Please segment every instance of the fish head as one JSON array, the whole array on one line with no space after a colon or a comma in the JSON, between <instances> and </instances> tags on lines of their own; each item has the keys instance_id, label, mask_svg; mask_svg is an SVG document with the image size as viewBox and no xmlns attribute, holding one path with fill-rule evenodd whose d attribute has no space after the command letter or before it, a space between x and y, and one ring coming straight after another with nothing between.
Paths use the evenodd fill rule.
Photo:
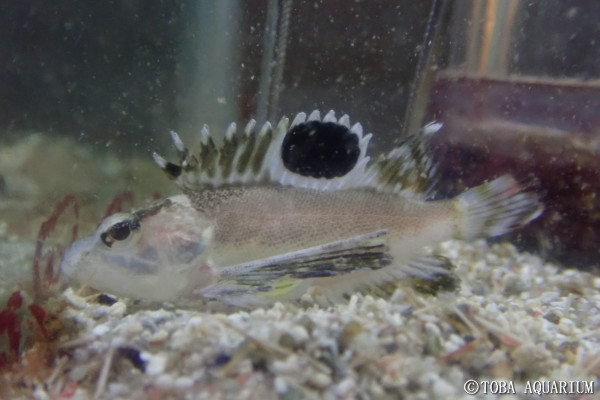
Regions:
<instances>
[{"instance_id":1,"label":"fish head","mask_svg":"<svg viewBox=\"0 0 600 400\"><path fill-rule=\"evenodd\" d=\"M92 234L72 244L65 254L61 269L69 278L101 291L108 291L117 295L159 301L171 301L197 287L210 284L214 278L212 271L207 265L207 250L213 241L214 224L200 211L194 208L186 196L181 195L169 198L147 208L127 213L119 213L107 217Z\"/></svg>"}]
</instances>

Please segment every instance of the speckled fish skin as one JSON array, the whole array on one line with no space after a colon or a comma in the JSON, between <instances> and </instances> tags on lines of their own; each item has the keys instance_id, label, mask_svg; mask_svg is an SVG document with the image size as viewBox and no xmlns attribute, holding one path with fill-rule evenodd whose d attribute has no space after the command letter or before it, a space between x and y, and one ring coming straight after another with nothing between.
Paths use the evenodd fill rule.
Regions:
<instances>
[{"instance_id":1,"label":"speckled fish skin","mask_svg":"<svg viewBox=\"0 0 600 400\"><path fill-rule=\"evenodd\" d=\"M429 277L445 272L437 258L423 256L423 247L454 238L470 239L499 235L525 224L539 215L543 209L534 194L525 193L513 178L504 176L468 191L452 200L427 201L435 182L437 172L428 150L429 139L440 129L441 124L429 124L399 147L371 162L366 152L371 135L363 135L360 124L351 125L347 116L336 119L332 111L322 119L317 111L308 116L300 112L291 123L285 118L274 128L268 123L257 130L252 120L239 135L234 124L230 126L221 145L217 147L206 127L202 130L200 149L193 155L175 133L171 134L180 158L180 164L174 164L155 154L155 161L185 193L133 212L108 217L92 235L73 244L60 267L68 276L93 288L124 296L161 301L193 297L213 298L242 306L256 305L297 298L313 285L323 287L333 299L361 287L412 276Z\"/></svg>"},{"instance_id":2,"label":"speckled fish skin","mask_svg":"<svg viewBox=\"0 0 600 400\"><path fill-rule=\"evenodd\" d=\"M216 221L215 238L215 248L212 257L216 264L226 266L248 261L247 256L249 249L253 249L254 257L263 258L328 243L383 229L388 230L389 240L397 242L407 249L422 247L429 237L433 243L454 237L454 212L452 202L416 202L400 198L396 194L375 192L367 189L349 189L342 191L323 192L311 189L256 187L240 190L221 189L222 198L216 207L205 211L207 219ZM192 196L192 201L202 207L202 196Z\"/></svg>"}]
</instances>

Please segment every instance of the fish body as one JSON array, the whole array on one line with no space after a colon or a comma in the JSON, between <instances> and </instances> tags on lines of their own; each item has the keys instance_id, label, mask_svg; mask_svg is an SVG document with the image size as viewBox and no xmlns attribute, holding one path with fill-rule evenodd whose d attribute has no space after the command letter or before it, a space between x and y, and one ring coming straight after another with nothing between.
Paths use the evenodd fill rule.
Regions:
<instances>
[{"instance_id":1,"label":"fish body","mask_svg":"<svg viewBox=\"0 0 600 400\"><path fill-rule=\"evenodd\" d=\"M172 137L180 158L179 164L174 164L155 154L154 159L184 193L139 210L107 217L93 234L73 244L62 263L62 270L76 281L89 283L93 288L131 297L162 301L193 297L205 297L245 306L297 298L312 286L322 287L334 297L359 288L414 276L427 279L447 272L443 259L423 254L423 247L454 238L471 239L502 234L526 223L540 214L542 208L534 194L524 193L513 178L504 176L463 193L453 200L429 201L438 174L428 148L430 138L439 130L441 124L430 124L398 147L371 162L367 149L371 135L363 135L360 124L351 125L347 116L336 119L332 111L322 118L314 111L309 117L301 113L290 123L285 117L275 128L267 123L258 130L252 120L240 134L231 124L222 145L216 146L206 127L201 133L200 149L193 155L173 132Z\"/></svg>"}]
</instances>

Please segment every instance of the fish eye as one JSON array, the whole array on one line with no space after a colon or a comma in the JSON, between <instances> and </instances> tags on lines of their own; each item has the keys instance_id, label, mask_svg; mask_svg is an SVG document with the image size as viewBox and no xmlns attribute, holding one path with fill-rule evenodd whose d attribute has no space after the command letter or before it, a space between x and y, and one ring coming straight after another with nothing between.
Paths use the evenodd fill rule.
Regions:
<instances>
[{"instance_id":1,"label":"fish eye","mask_svg":"<svg viewBox=\"0 0 600 400\"><path fill-rule=\"evenodd\" d=\"M125 241L131 237L133 232L140 228L139 220L135 219L126 219L116 223L112 225L105 231L100 235L102 241L106 246L111 247L116 242L121 242Z\"/></svg>"}]
</instances>

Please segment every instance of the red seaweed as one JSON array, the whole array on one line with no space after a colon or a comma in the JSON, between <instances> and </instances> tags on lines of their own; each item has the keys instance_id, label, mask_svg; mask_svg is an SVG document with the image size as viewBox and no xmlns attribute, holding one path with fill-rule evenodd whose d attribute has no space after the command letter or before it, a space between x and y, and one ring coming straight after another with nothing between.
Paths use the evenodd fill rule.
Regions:
<instances>
[{"instance_id":1,"label":"red seaweed","mask_svg":"<svg viewBox=\"0 0 600 400\"><path fill-rule=\"evenodd\" d=\"M4 351L0 351L0 370L8 368L20 359L23 354L29 349L35 348L34 344L42 344L36 348L42 352L48 351L52 342L52 338L57 336L55 331L61 326L49 326L53 333L49 334L46 320L49 313L41 306L34 303L30 304L27 308L35 320L41 335L32 335L31 328L33 323L26 313L21 312L23 301L22 295L20 291L14 291L6 303L6 307L0 311L0 335L6 335L8 343L8 348Z\"/></svg>"},{"instance_id":2,"label":"red seaweed","mask_svg":"<svg viewBox=\"0 0 600 400\"><path fill-rule=\"evenodd\" d=\"M51 216L42 223L38 234L32 267L33 289L34 298L36 302L40 302L43 297L43 293L42 282L40 274L40 264L42 257L43 246L45 241L51 233L55 230L58 219L65 211L70 206L72 206L74 214L76 220L71 231L72 237L71 242L77 238L79 212L76 198L72 193L64 197L56 206ZM47 265L47 268L53 269L53 262ZM50 258L54 257L54 252L50 252Z\"/></svg>"},{"instance_id":3,"label":"red seaweed","mask_svg":"<svg viewBox=\"0 0 600 400\"><path fill-rule=\"evenodd\" d=\"M44 277L45 281L50 283L55 281L54 274L54 254L55 252L53 248L49 253L45 269L44 270Z\"/></svg>"},{"instance_id":4,"label":"red seaweed","mask_svg":"<svg viewBox=\"0 0 600 400\"><path fill-rule=\"evenodd\" d=\"M23 300L20 291L16 291L11 294L11 295L7 303L7 309L9 309L13 311L17 311L22 305Z\"/></svg>"},{"instance_id":5,"label":"red seaweed","mask_svg":"<svg viewBox=\"0 0 600 400\"><path fill-rule=\"evenodd\" d=\"M103 219L115 213L123 211L123 205L125 201L131 204L133 203L133 194L130 190L126 190L116 195L115 195L112 201L107 208Z\"/></svg>"},{"instance_id":6,"label":"red seaweed","mask_svg":"<svg viewBox=\"0 0 600 400\"><path fill-rule=\"evenodd\" d=\"M12 293L8 301L6 308L0 311L0 334L6 334L9 344L9 350L11 355L16 359L19 353L19 348L21 340L21 328L19 318L16 311L20 308L22 301L19 291ZM6 355L1 357L3 362L9 359Z\"/></svg>"},{"instance_id":7,"label":"red seaweed","mask_svg":"<svg viewBox=\"0 0 600 400\"><path fill-rule=\"evenodd\" d=\"M46 315L46 313L44 309L40 306L34 303L28 306L28 309L34 317L42 333L46 338L48 337L48 333L46 328L44 322Z\"/></svg>"},{"instance_id":8,"label":"red seaweed","mask_svg":"<svg viewBox=\"0 0 600 400\"><path fill-rule=\"evenodd\" d=\"M0 307L0 338L6 334L6 340L2 341L0 351L0 370L12 369L19 366L19 361L23 356L27 358L26 366L20 373L27 375L39 370L43 371L51 366L56 350L56 340L63 328L59 314L63 305L46 302L51 286L58 282L57 260L62 259L66 247L57 245L49 249L44 249L47 240L58 227L68 228L64 222L59 226L59 219L71 206L75 220L70 230L71 242L76 240L79 227L79 208L77 200L73 194L69 194L56 204L51 215L41 223L37 237L32 263L32 288L33 302L24 309L24 298L21 290L14 291L8 299L4 308ZM105 212L107 216L116 212L122 211L124 202L133 203L133 194L129 191L125 191L115 196ZM70 399L77 387L77 382L67 386L66 390L58 397Z\"/></svg>"},{"instance_id":9,"label":"red seaweed","mask_svg":"<svg viewBox=\"0 0 600 400\"><path fill-rule=\"evenodd\" d=\"M55 339L59 336L58 332L62 329L60 318L56 319L60 311L46 302L50 286L57 282L60 271L55 270L56 261L63 258L65 246L58 245L44 252L44 246L46 241L57 228L60 217L71 207L75 220L70 230L71 243L77 239L79 224L79 208L76 198L73 194L69 194L56 204L52 213L40 226L37 238L32 264L33 302L26 307L29 313L22 311L24 300L21 290L13 292L7 301L6 306L0 310L0 337L6 335L8 346L0 350L0 370L13 367L23 356L31 357L31 363L30 367L43 369L49 366L55 350ZM124 202L133 203L133 195L131 191L124 191L115 196L106 211L106 216L122 211ZM74 394L67 390L61 395L65 398L69 398ZM39 334L35 334L30 330L37 325ZM77 389L76 383L71 388ZM52 323L55 319L58 323Z\"/></svg>"}]
</instances>

